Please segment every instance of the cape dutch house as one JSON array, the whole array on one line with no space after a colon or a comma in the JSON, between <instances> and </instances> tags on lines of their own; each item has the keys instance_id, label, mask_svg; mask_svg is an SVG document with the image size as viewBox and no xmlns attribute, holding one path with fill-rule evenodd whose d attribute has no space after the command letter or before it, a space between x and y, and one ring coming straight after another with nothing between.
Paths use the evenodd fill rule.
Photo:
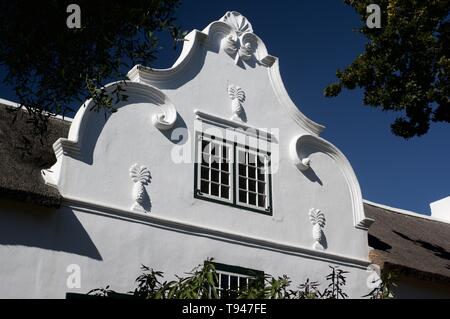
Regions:
<instances>
[{"instance_id":1,"label":"cape dutch house","mask_svg":"<svg viewBox=\"0 0 450 319\"><path fill-rule=\"evenodd\" d=\"M85 293L92 289L109 285L116 291L130 291L143 263L164 272L168 277L188 271L210 257L214 258L222 275L221 287L245 284L250 270L277 275L288 274L296 285L308 278L322 282L331 265L348 271L346 292L350 297L359 298L369 292L367 267L372 263L401 270L400 296L449 296L449 223L405 214L363 202L357 178L345 156L333 145L319 136L323 127L304 116L290 99L281 79L277 59L270 54L245 17L235 12L228 12L218 21L213 22L202 31L195 30L187 35L181 55L170 69L158 70L136 65L128 74L129 81L107 84L108 93L123 84L129 99L117 105L118 112L108 115L89 111L92 101L85 101L72 121L51 119L49 133L43 145L21 135L26 118L20 118L13 124L5 106L1 107L0 248L0 297L64 298L68 292ZM78 266L80 271L80 287L67 286L69 276ZM25 153L16 147L29 140Z\"/></svg>"}]
</instances>

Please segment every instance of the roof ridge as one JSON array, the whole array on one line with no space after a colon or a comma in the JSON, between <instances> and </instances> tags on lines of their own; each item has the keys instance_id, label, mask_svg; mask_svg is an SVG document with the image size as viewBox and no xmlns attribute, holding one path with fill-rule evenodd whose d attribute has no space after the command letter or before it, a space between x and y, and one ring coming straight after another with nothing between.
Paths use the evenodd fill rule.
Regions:
<instances>
[{"instance_id":1,"label":"roof ridge","mask_svg":"<svg viewBox=\"0 0 450 319\"><path fill-rule=\"evenodd\" d=\"M386 205L370 201L366 199L363 199L363 203L372 206L380 208L391 212L405 215L413 217L425 219L431 221L439 222L441 223L450 224L448 221L427 215L410 211L404 209L393 207Z\"/></svg>"},{"instance_id":2,"label":"roof ridge","mask_svg":"<svg viewBox=\"0 0 450 319\"><path fill-rule=\"evenodd\" d=\"M22 106L18 103L10 100L5 99L0 97L0 105L9 106L9 107L18 108ZM56 115L51 117L54 119L57 119L66 122L71 123L73 120L73 118L68 116ZM24 108L23 105L22 108Z\"/></svg>"}]
</instances>

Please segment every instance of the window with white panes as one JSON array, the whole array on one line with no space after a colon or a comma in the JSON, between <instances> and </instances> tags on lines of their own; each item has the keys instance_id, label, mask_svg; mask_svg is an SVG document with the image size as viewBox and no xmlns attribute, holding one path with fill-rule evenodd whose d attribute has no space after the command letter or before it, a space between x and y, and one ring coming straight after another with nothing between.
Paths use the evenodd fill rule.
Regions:
<instances>
[{"instance_id":1,"label":"window with white panes","mask_svg":"<svg viewBox=\"0 0 450 319\"><path fill-rule=\"evenodd\" d=\"M237 154L237 171L238 181L237 185L238 191L238 203L247 206L266 210L268 207L268 156L252 150L239 147L236 148Z\"/></svg>"},{"instance_id":2,"label":"window with white panes","mask_svg":"<svg viewBox=\"0 0 450 319\"><path fill-rule=\"evenodd\" d=\"M264 281L264 272L250 269L222 264L215 263L215 267L217 275L218 280L216 288L218 292L219 298L224 299L236 298L238 296L238 292L245 290L260 281Z\"/></svg>"},{"instance_id":3,"label":"window with white panes","mask_svg":"<svg viewBox=\"0 0 450 319\"><path fill-rule=\"evenodd\" d=\"M233 150L231 145L211 137L202 136L199 140L197 167L197 191L199 195L227 202L232 202L232 192L231 188L232 176L232 164Z\"/></svg>"},{"instance_id":4,"label":"window with white panes","mask_svg":"<svg viewBox=\"0 0 450 319\"><path fill-rule=\"evenodd\" d=\"M197 143L197 151L195 193L195 197L204 199L218 201L256 211L271 214L271 200L270 153L249 148L236 143L232 143L199 133L198 132Z\"/></svg>"}]
</instances>

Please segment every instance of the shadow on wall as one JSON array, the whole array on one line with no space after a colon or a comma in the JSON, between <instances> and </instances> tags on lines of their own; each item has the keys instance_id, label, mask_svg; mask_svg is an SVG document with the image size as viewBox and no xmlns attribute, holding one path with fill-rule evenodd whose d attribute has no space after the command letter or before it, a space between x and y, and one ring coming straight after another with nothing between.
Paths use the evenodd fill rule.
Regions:
<instances>
[{"instance_id":1,"label":"shadow on wall","mask_svg":"<svg viewBox=\"0 0 450 319\"><path fill-rule=\"evenodd\" d=\"M165 130L160 130L160 133L170 142L174 144L181 145L182 145L186 144L188 140L188 136L182 135L185 133L183 132L188 132L186 123L179 113L177 111L177 117L176 121L174 125L171 129Z\"/></svg>"},{"instance_id":2,"label":"shadow on wall","mask_svg":"<svg viewBox=\"0 0 450 319\"><path fill-rule=\"evenodd\" d=\"M29 247L35 247L49 250L65 252L87 257L98 260L102 260L100 253L83 226L72 211L68 210L61 210L39 207L37 206L1 200L2 204L2 209L0 213L0 245L17 245Z\"/></svg>"},{"instance_id":3,"label":"shadow on wall","mask_svg":"<svg viewBox=\"0 0 450 319\"><path fill-rule=\"evenodd\" d=\"M310 181L314 183L316 182L321 186L323 186L323 184L321 180L311 167L309 169L303 172L302 172Z\"/></svg>"}]
</instances>

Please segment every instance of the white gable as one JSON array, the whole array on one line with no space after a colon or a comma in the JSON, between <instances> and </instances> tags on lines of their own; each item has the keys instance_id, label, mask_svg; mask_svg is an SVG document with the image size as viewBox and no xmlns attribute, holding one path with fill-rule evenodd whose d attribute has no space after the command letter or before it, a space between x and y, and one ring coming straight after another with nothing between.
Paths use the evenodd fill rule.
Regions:
<instances>
[{"instance_id":1,"label":"white gable","mask_svg":"<svg viewBox=\"0 0 450 319\"><path fill-rule=\"evenodd\" d=\"M118 112L107 116L102 112L89 111L92 101L88 101L81 107L73 121L68 138L58 140L54 146L58 161L51 169L43 171L44 180L59 190L68 205L80 205L137 220L146 220L152 225L167 226L174 230L206 234L219 240L292 254L309 259L325 261L323 271L328 271L328 263L338 263L364 269L368 263L367 228L371 221L364 216L361 194L357 179L345 156L334 146L318 136L324 128L303 115L287 94L280 76L278 59L268 54L268 50L245 17L235 12L229 12L218 21L213 22L202 31L195 30L187 35L181 55L172 68L160 70L137 66L131 70L125 86L128 101L118 103ZM233 139L243 137L258 143L264 140L262 149L269 152L274 165L269 186L271 205L267 214L260 214L244 207L205 200L196 196L194 187L198 172L195 168L196 136L207 130L226 135L230 131ZM107 91L112 92L120 82L107 85ZM294 261L287 268L279 270L287 273L295 268ZM135 204L138 197L146 198L140 208ZM326 243L321 247L316 246L319 240ZM317 266L310 264L310 270Z\"/></svg>"}]
</instances>

